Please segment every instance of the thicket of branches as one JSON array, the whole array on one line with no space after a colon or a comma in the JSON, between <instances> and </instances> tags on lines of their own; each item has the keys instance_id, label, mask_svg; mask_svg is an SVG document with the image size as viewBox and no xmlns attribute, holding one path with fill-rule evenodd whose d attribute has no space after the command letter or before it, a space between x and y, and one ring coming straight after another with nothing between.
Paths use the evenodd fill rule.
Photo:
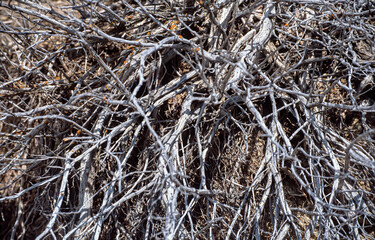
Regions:
<instances>
[{"instance_id":1,"label":"thicket of branches","mask_svg":"<svg viewBox=\"0 0 375 240\"><path fill-rule=\"evenodd\" d=\"M31 1L0 1L0 234L2 239L282 239L375 239L375 233L375 129L375 89L374 85L375 53L375 2L371 0L267 0L263 1L237 0L198 1L190 0L139 0L97 1L89 0Z\"/></svg>"}]
</instances>

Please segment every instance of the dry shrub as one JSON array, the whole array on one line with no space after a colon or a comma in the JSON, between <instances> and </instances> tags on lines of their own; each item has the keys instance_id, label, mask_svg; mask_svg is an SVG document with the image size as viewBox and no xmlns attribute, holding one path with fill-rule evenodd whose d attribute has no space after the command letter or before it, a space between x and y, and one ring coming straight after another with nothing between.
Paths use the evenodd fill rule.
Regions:
<instances>
[{"instance_id":1,"label":"dry shrub","mask_svg":"<svg viewBox=\"0 0 375 240\"><path fill-rule=\"evenodd\" d=\"M375 1L330 1L312 0L286 1L108 1L13 1L0 1L0 234L3 239L71 239L253 239L374 239L375 128L374 85L375 53L374 31Z\"/></svg>"}]
</instances>

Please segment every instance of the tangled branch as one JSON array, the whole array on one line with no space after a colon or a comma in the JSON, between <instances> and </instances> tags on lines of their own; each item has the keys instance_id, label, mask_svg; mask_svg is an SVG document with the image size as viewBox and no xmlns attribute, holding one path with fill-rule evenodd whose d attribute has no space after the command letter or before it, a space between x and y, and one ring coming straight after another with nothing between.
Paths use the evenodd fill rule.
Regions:
<instances>
[{"instance_id":1,"label":"tangled branch","mask_svg":"<svg viewBox=\"0 0 375 240\"><path fill-rule=\"evenodd\" d=\"M287 0L237 1L146 0L98 1L90 0L28 1L0 1L0 210L1 214L0 235L6 238L45 239L157 239L311 239L374 239L375 129L374 75L375 63L375 1Z\"/></svg>"}]
</instances>

